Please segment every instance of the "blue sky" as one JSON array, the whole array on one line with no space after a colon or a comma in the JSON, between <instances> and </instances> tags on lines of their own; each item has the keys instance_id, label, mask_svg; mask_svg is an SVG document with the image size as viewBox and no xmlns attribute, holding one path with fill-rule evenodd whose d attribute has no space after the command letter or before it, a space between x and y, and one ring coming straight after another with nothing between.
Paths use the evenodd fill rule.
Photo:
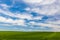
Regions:
<instances>
[{"instance_id":1,"label":"blue sky","mask_svg":"<svg viewBox=\"0 0 60 40\"><path fill-rule=\"evenodd\" d=\"M1 31L5 30L9 31L7 30L14 31L60 31L60 0L0 0L0 29Z\"/></svg>"}]
</instances>

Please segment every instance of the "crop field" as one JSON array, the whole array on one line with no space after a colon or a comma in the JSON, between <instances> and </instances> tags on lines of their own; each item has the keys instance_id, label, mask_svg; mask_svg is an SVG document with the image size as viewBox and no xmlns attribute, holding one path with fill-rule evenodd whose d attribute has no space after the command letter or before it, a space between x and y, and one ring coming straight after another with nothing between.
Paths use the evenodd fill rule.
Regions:
<instances>
[{"instance_id":1,"label":"crop field","mask_svg":"<svg viewBox=\"0 0 60 40\"><path fill-rule=\"evenodd\" d=\"M0 31L0 40L60 40L60 32L23 32L11 31Z\"/></svg>"}]
</instances>

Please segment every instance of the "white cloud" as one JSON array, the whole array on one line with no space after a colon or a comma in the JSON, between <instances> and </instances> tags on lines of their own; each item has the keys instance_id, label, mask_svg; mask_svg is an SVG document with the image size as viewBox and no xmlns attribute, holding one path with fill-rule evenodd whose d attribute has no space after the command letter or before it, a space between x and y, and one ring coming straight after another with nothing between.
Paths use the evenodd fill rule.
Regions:
<instances>
[{"instance_id":1,"label":"white cloud","mask_svg":"<svg viewBox=\"0 0 60 40\"><path fill-rule=\"evenodd\" d=\"M2 4L4 3L0 4L0 6L5 10L9 10L7 9L11 7L12 6L8 6L7 4Z\"/></svg>"},{"instance_id":2,"label":"white cloud","mask_svg":"<svg viewBox=\"0 0 60 40\"><path fill-rule=\"evenodd\" d=\"M33 6L31 8L28 8L26 9L28 11L29 10L31 12L32 11L32 12L35 12L39 14L43 14L43 15L53 15L56 14L60 9L59 7L60 7L60 5L58 4L57 6L55 2L59 3L59 0L58 1L57 0L22 0L27 3L28 5ZM39 3L38 5L37 3ZM35 7L34 5L36 5ZM40 8L41 5L41 8ZM32 5L32 4L34 4ZM31 5L30 4L31 4ZM27 9L28 9L28 10Z\"/></svg>"},{"instance_id":3,"label":"white cloud","mask_svg":"<svg viewBox=\"0 0 60 40\"><path fill-rule=\"evenodd\" d=\"M0 6L5 7L10 7L6 4L0 4Z\"/></svg>"},{"instance_id":4,"label":"white cloud","mask_svg":"<svg viewBox=\"0 0 60 40\"><path fill-rule=\"evenodd\" d=\"M0 16L0 22L4 22L13 24L14 25L25 25L26 24L24 20L24 19L33 20L42 20L43 16L32 17L32 15L26 13L22 14L18 13L19 14L15 13L15 14L9 11L5 11L1 9L0 8L0 13L2 13L9 16L14 17L20 18L20 20L15 20L8 18L10 19L8 19L4 17ZM32 22L31 25L37 25L41 26L46 27L46 26L51 27L55 29L59 29L60 27L59 25L56 25L48 22L48 24L44 23L38 23ZM37 9L33 9L36 10L37 12ZM39 7L38 10L40 10ZM45 15L45 14L44 13L44 15Z\"/></svg>"},{"instance_id":5,"label":"white cloud","mask_svg":"<svg viewBox=\"0 0 60 40\"><path fill-rule=\"evenodd\" d=\"M32 10L28 7L23 10L30 11Z\"/></svg>"},{"instance_id":6,"label":"white cloud","mask_svg":"<svg viewBox=\"0 0 60 40\"><path fill-rule=\"evenodd\" d=\"M44 5L51 4L57 1L55 0L23 0L24 2L30 5Z\"/></svg>"},{"instance_id":7,"label":"white cloud","mask_svg":"<svg viewBox=\"0 0 60 40\"><path fill-rule=\"evenodd\" d=\"M60 25L60 20L54 21L49 21L48 19L47 23L51 24Z\"/></svg>"},{"instance_id":8,"label":"white cloud","mask_svg":"<svg viewBox=\"0 0 60 40\"><path fill-rule=\"evenodd\" d=\"M21 19L20 18L20 16L22 18L24 16L26 18L24 15L22 16L18 15L19 14L15 14L9 11L8 8L12 6L13 5L9 6L6 4L1 3L0 6L3 8L0 8L0 14L9 15L7 16L15 17L19 18L19 19L18 20L14 20L10 18L6 18L0 15L0 23L3 22L4 23L8 23L6 24L0 24L0 26L12 26L16 25L25 26L25 20L23 19ZM19 16L19 17L18 17L18 16Z\"/></svg>"},{"instance_id":9,"label":"white cloud","mask_svg":"<svg viewBox=\"0 0 60 40\"><path fill-rule=\"evenodd\" d=\"M36 16L35 18L34 16L32 20L42 20L43 16Z\"/></svg>"},{"instance_id":10,"label":"white cloud","mask_svg":"<svg viewBox=\"0 0 60 40\"><path fill-rule=\"evenodd\" d=\"M11 24L18 25L25 25L25 23L24 19L31 20L41 20L42 18L42 16L33 17L31 14L25 13L21 14L19 13L15 13L15 14L11 12L6 10L6 11L2 9L0 9L0 14L8 15L9 16L19 18L19 20L14 20L10 18L7 18L0 16L0 22L13 23Z\"/></svg>"},{"instance_id":11,"label":"white cloud","mask_svg":"<svg viewBox=\"0 0 60 40\"><path fill-rule=\"evenodd\" d=\"M58 13L60 9L59 6L55 5L50 5L48 6L42 6L42 8L38 7L35 7L30 10L30 11L35 12L39 14L46 15L53 15L57 14L57 11Z\"/></svg>"},{"instance_id":12,"label":"white cloud","mask_svg":"<svg viewBox=\"0 0 60 40\"><path fill-rule=\"evenodd\" d=\"M0 22L10 23L14 25L23 25L21 26L25 25L25 21L23 20L15 20L8 18L10 19L8 19L4 17L0 16Z\"/></svg>"},{"instance_id":13,"label":"white cloud","mask_svg":"<svg viewBox=\"0 0 60 40\"><path fill-rule=\"evenodd\" d=\"M26 26L24 25L28 24L32 25L30 26L37 25L40 27L40 26L43 27L47 27L45 26L53 28L55 30L60 29L60 25L57 25L60 24L59 22L60 22L60 20L58 21L54 21L54 22L48 20L48 21L45 22L47 23L43 23L33 22L35 21L28 23L26 23L24 19L31 20L42 20L43 16L38 16L34 17L29 13L34 12L38 13L36 14L48 15L49 16L50 15L54 15L58 13L59 12L60 14L59 10L60 10L59 6L60 7L59 5L52 4L57 0L23 0L24 2L28 4L29 5L34 7L29 8L29 7L24 10L29 11L26 13L27 12L21 13L20 12L18 13L19 12L13 13L8 10L6 10L0 9L0 14L3 13L1 14L7 15L13 17L20 18L18 20L14 20L10 18L7 18L0 16L0 22L11 23L13 25L17 25ZM5 4L0 4L4 9L7 9L9 6ZM6 26L7 25L9 24L2 24ZM43 5L41 8L40 7L42 5ZM39 6L39 7L35 7L38 6ZM33 5L37 5L35 6ZM15 2L14 1L14 3L15 3ZM30 4L31 4L32 5L30 5ZM48 4L48 5L47 6L47 4ZM50 5L49 6L49 4L50 4ZM29 25L27 25L27 26L28 26ZM32 30L32 29L31 28L31 30ZM40 31L40 30L39 29L39 31Z\"/></svg>"},{"instance_id":14,"label":"white cloud","mask_svg":"<svg viewBox=\"0 0 60 40\"><path fill-rule=\"evenodd\" d=\"M28 3L35 4L35 3L39 3L44 0L22 0Z\"/></svg>"},{"instance_id":15,"label":"white cloud","mask_svg":"<svg viewBox=\"0 0 60 40\"><path fill-rule=\"evenodd\" d=\"M7 11L0 9L0 15L1 13L9 16L14 17L21 19L33 20L37 20L42 19L43 16L39 16L33 17L34 16L29 13L23 13L23 14L16 12L18 13L13 13L9 11Z\"/></svg>"},{"instance_id":16,"label":"white cloud","mask_svg":"<svg viewBox=\"0 0 60 40\"><path fill-rule=\"evenodd\" d=\"M51 4L57 1L55 0L43 0L41 3L42 5Z\"/></svg>"},{"instance_id":17,"label":"white cloud","mask_svg":"<svg viewBox=\"0 0 60 40\"><path fill-rule=\"evenodd\" d=\"M9 11L5 11L1 9L0 10L0 15L2 13L9 16L14 17L15 17L23 19L31 19L31 16L33 15L27 14L23 14L17 13L19 14L15 13L15 14Z\"/></svg>"},{"instance_id":18,"label":"white cloud","mask_svg":"<svg viewBox=\"0 0 60 40\"><path fill-rule=\"evenodd\" d=\"M34 25L38 25L40 27L50 27L54 29L60 29L60 26L56 24L48 23L39 23L32 21L28 24Z\"/></svg>"},{"instance_id":19,"label":"white cloud","mask_svg":"<svg viewBox=\"0 0 60 40\"><path fill-rule=\"evenodd\" d=\"M22 19L26 19L31 20L32 19L32 15L30 14L26 14L28 13L24 14L26 13L22 14L18 14L15 16Z\"/></svg>"}]
</instances>

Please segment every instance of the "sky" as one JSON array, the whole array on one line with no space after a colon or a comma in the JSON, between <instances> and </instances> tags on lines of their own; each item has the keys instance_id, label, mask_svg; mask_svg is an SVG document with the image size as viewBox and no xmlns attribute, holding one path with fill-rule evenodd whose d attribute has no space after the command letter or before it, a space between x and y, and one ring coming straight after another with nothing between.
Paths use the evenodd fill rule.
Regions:
<instances>
[{"instance_id":1,"label":"sky","mask_svg":"<svg viewBox=\"0 0 60 40\"><path fill-rule=\"evenodd\" d=\"M0 30L3 31L60 31L60 0L0 0Z\"/></svg>"}]
</instances>

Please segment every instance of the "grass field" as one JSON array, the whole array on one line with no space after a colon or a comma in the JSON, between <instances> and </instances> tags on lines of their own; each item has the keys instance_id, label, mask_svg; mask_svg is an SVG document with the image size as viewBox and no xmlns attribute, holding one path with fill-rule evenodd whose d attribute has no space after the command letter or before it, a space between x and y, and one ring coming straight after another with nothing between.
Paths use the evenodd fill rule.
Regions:
<instances>
[{"instance_id":1,"label":"grass field","mask_svg":"<svg viewBox=\"0 0 60 40\"><path fill-rule=\"evenodd\" d=\"M10 32L6 31L0 31L0 40L60 40L60 32L15 32L11 31L13 32L9 31Z\"/></svg>"}]
</instances>

